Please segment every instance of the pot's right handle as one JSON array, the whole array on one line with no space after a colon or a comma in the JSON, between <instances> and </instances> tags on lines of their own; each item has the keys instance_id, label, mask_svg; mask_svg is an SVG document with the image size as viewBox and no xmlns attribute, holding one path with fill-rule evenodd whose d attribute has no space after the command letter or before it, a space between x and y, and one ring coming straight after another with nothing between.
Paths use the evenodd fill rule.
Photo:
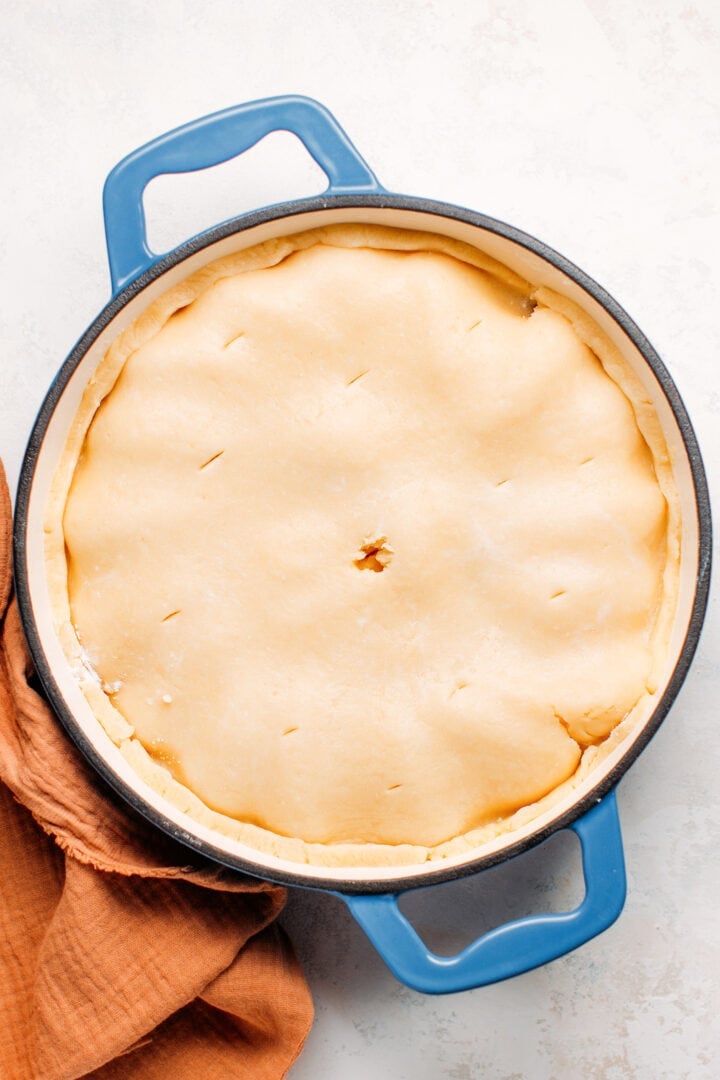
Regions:
<instances>
[{"instance_id":1,"label":"pot's right handle","mask_svg":"<svg viewBox=\"0 0 720 1080\"><path fill-rule=\"evenodd\" d=\"M202 170L240 155L272 131L287 130L297 136L329 179L328 193L383 193L383 188L333 116L322 104L310 98L293 95L265 99L238 105L204 117L173 130L144 145L123 159L109 174L104 187L103 200L107 249L114 295L159 258L148 248L142 198L144 190L151 179L161 174Z\"/></svg>"},{"instance_id":2,"label":"pot's right handle","mask_svg":"<svg viewBox=\"0 0 720 1080\"><path fill-rule=\"evenodd\" d=\"M530 970L563 955L585 943L611 925L620 914L625 900L626 886L622 841L614 790L570 827L578 836L581 842L586 895L578 908L567 913L532 916L508 923L489 932L454 957L439 956L429 951L399 908L397 894L369 895L347 895L338 893L386 963L401 982L421 992L436 994L461 991L494 983Z\"/></svg>"}]
</instances>

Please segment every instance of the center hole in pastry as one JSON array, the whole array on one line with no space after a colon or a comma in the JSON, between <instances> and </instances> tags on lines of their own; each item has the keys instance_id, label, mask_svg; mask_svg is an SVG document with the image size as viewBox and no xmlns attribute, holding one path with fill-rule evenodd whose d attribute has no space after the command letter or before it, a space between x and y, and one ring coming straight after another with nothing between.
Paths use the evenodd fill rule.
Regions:
<instances>
[{"instance_id":1,"label":"center hole in pastry","mask_svg":"<svg viewBox=\"0 0 720 1080\"><path fill-rule=\"evenodd\" d=\"M376 573L382 572L389 564L394 553L393 548L388 544L386 535L377 537L366 537L360 547L358 555L354 560L354 565L360 570L370 570Z\"/></svg>"}]
</instances>

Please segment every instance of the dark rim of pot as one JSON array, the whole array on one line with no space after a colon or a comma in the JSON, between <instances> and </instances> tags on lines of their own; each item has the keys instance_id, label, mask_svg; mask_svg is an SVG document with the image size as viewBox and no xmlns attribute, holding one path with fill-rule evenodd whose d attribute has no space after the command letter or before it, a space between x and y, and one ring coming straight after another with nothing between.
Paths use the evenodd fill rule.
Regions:
<instances>
[{"instance_id":1,"label":"dark rim of pot","mask_svg":"<svg viewBox=\"0 0 720 1080\"><path fill-rule=\"evenodd\" d=\"M711 561L711 516L706 476L694 430L680 395L658 354L630 317L606 291L579 268L538 239L510 225L466 208L413 196L357 194L316 197L275 205L229 220L197 236L158 259L116 295L92 323L70 353L48 391L33 427L22 466L17 493L14 534L15 582L20 612L35 668L50 701L73 742L115 792L139 814L198 855L238 871L281 884L353 894L397 893L465 877L518 855L572 824L613 788L652 738L664 719L685 678L698 643L707 604ZM388 880L334 879L319 872L308 875L268 868L261 862L230 855L178 826L150 805L115 773L87 737L68 708L47 661L33 617L26 553L29 502L35 467L52 414L72 374L96 339L123 307L168 270L220 240L266 222L324 210L370 208L411 211L466 223L515 242L559 269L602 305L636 346L652 370L671 407L684 442L693 479L698 515L698 573L694 600L683 646L667 687L641 732L610 773L562 814L534 832L500 850L456 866L428 863L428 870Z\"/></svg>"}]
</instances>

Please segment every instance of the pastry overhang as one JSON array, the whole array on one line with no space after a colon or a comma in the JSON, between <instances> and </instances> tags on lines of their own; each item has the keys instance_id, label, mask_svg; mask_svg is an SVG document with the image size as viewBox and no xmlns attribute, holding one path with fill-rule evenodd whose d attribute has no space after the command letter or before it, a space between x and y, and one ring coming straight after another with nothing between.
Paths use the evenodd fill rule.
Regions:
<instances>
[{"instance_id":1,"label":"pastry overhang","mask_svg":"<svg viewBox=\"0 0 720 1080\"><path fill-rule=\"evenodd\" d=\"M663 652L677 525L664 443L650 416L643 427L633 378L602 335L588 347L587 319L567 301L532 286L467 246L430 235L359 226L322 229L265 244L209 266L157 302L112 345L85 399L57 479L48 550L57 567L56 614L70 655L83 655L83 682L104 723L157 787L191 790L193 812L264 845L377 845L435 852L451 839L494 824L551 793L574 775L587 748L599 744L654 690L653 673Z\"/></svg>"}]
</instances>

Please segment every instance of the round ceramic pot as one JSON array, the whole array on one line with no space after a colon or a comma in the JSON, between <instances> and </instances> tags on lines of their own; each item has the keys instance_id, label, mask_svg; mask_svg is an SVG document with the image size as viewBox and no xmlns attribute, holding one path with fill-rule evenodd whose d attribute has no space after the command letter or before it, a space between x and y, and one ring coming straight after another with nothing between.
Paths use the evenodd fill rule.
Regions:
<instances>
[{"instance_id":1,"label":"round ceramic pot","mask_svg":"<svg viewBox=\"0 0 720 1080\"><path fill-rule=\"evenodd\" d=\"M611 296L574 265L540 241L502 222L457 206L386 192L327 109L308 98L284 97L245 104L212 115L166 134L129 155L111 172L104 189L104 210L113 295L64 362L39 412L23 464L17 501L15 537L16 587L25 629L36 668L56 713L78 747L110 785L152 823L203 856L246 873L284 884L332 891L344 901L399 979L420 991L439 993L479 986L523 972L577 947L610 925L620 913L626 893L623 854L614 788L664 719L686 675L697 644L707 600L711 546L711 529L707 487L699 450L688 415L669 374L647 339ZM261 853L199 824L165 800L138 777L91 712L54 632L45 570L44 521L51 482L84 390L111 341L157 297L211 261L266 240L333 223L368 223L439 234L472 244L537 285L545 285L576 302L600 325L638 376L659 417L669 449L681 504L682 550L677 610L663 677L651 711L575 790L532 821L464 854L415 866L327 868L302 865ZM556 831L570 828L581 838L586 894L578 909L569 913L529 917L497 928L454 957L438 957L428 950L398 907L398 896L406 891L473 874L535 846ZM259 209L223 223L159 258L147 247L142 197L146 185L156 175L206 168L238 155L275 129L294 132L330 180L324 195Z\"/></svg>"}]
</instances>

